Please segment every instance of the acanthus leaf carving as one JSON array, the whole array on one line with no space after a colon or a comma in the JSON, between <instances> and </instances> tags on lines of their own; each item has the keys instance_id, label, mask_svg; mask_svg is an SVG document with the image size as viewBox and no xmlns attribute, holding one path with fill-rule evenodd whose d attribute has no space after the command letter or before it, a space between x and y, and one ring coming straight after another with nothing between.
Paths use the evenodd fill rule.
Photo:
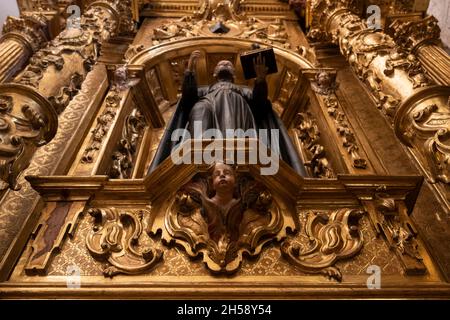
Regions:
<instances>
[{"instance_id":1,"label":"acanthus leaf carving","mask_svg":"<svg viewBox=\"0 0 450 320\"><path fill-rule=\"evenodd\" d=\"M450 146L448 142L450 137L449 131L450 117L449 111L450 107L442 107L435 103L424 104L417 107L410 111L404 118L403 133L402 138L404 142L409 146L420 152L421 157L423 157L423 162L427 164L429 181L434 184L440 182L446 184L450 184Z\"/></svg>"},{"instance_id":2,"label":"acanthus leaf carving","mask_svg":"<svg viewBox=\"0 0 450 320\"><path fill-rule=\"evenodd\" d=\"M298 113L298 123L297 128L299 132L299 138L303 145L304 149L308 151L310 156L310 160L304 164L311 169L314 178L333 178L335 175L326 156L325 148L320 143L320 131L311 114L309 113Z\"/></svg>"},{"instance_id":3,"label":"acanthus leaf carving","mask_svg":"<svg viewBox=\"0 0 450 320\"><path fill-rule=\"evenodd\" d=\"M350 155L352 160L353 167L360 169L367 169L367 160L360 156L358 142L345 114L340 108L339 103L337 99L333 94L324 98L324 102L327 107L328 114L333 118L337 128L338 133L342 138L343 143L342 144Z\"/></svg>"},{"instance_id":4,"label":"acanthus leaf carving","mask_svg":"<svg viewBox=\"0 0 450 320\"><path fill-rule=\"evenodd\" d=\"M14 35L19 36L26 45L30 48L32 53L33 53L40 49L48 42L50 38L47 19L42 13L32 13L24 12L19 18L8 16L2 30L2 39L6 39Z\"/></svg>"},{"instance_id":5,"label":"acanthus leaf carving","mask_svg":"<svg viewBox=\"0 0 450 320\"><path fill-rule=\"evenodd\" d=\"M389 27L390 30L392 30L394 40L409 52L414 53L417 48L426 42L435 44L440 42L440 35L441 31L436 18L432 16L430 16L418 21L411 21L403 22L400 20L395 20Z\"/></svg>"},{"instance_id":6,"label":"acanthus leaf carving","mask_svg":"<svg viewBox=\"0 0 450 320\"><path fill-rule=\"evenodd\" d=\"M288 237L281 245L281 250L285 258L286 258L301 270L308 273L314 273L323 274L338 281L342 281L342 276L341 271L334 265L337 261L355 256L363 248L363 239L361 231L358 228L359 219L364 215L363 211L355 209L341 209L331 212L305 212L306 218L306 223L303 227L301 233L306 241L299 241Z\"/></svg>"},{"instance_id":7,"label":"acanthus leaf carving","mask_svg":"<svg viewBox=\"0 0 450 320\"><path fill-rule=\"evenodd\" d=\"M77 93L78 93L81 88L82 83L84 79L83 75L76 72L71 77L69 85L66 87L61 88L57 96L52 96L48 99L54 107L57 113L61 113L66 107Z\"/></svg>"},{"instance_id":8,"label":"acanthus leaf carving","mask_svg":"<svg viewBox=\"0 0 450 320\"><path fill-rule=\"evenodd\" d=\"M412 90L430 85L430 81L424 72L420 64L415 56L406 54L394 41L389 35L368 26L360 17L353 13L348 1L340 1L332 2L325 0L318 0L313 7L314 13L313 25L332 39L334 43L339 44L341 52L347 59L350 65L360 80L366 83L378 106L389 119L393 119L403 99L402 93L391 89L390 85L384 85L393 78L397 79ZM335 27L325 30L324 26L330 27L331 24Z\"/></svg>"},{"instance_id":9,"label":"acanthus leaf carving","mask_svg":"<svg viewBox=\"0 0 450 320\"><path fill-rule=\"evenodd\" d=\"M411 54L406 54L400 51L392 51L385 63L386 68L384 71L385 75L389 76L394 74L396 68L404 70L408 75L409 80L413 83L413 89L427 86L430 84L429 80L425 75L419 62L415 56Z\"/></svg>"},{"instance_id":10,"label":"acanthus leaf carving","mask_svg":"<svg viewBox=\"0 0 450 320\"><path fill-rule=\"evenodd\" d=\"M86 245L89 251L94 258L107 263L103 270L104 276L111 277L121 273L130 274L138 274L150 269L160 262L162 258L162 253L158 248L139 247L139 239L145 228L143 224L144 216L150 214L150 210L121 210L117 208L106 208L104 209L92 208L87 211L94 219L94 223L92 231L87 236L86 241Z\"/></svg>"},{"instance_id":11,"label":"acanthus leaf carving","mask_svg":"<svg viewBox=\"0 0 450 320\"><path fill-rule=\"evenodd\" d=\"M446 184L450 184L450 145L447 144L450 138L450 133L449 129L445 128L440 128L433 137L427 140L424 145L426 151L427 159L429 163L429 167L431 171L432 177L431 183L441 182Z\"/></svg>"},{"instance_id":12,"label":"acanthus leaf carving","mask_svg":"<svg viewBox=\"0 0 450 320\"><path fill-rule=\"evenodd\" d=\"M90 144L86 148L83 154L81 161L83 163L93 163L96 156L102 145L103 141L109 130L112 123L116 117L118 107L122 98L120 94L116 91L112 90L108 95L105 101L106 105L105 109L102 113L97 119L97 123L96 127L92 131L92 135Z\"/></svg>"},{"instance_id":13,"label":"acanthus leaf carving","mask_svg":"<svg viewBox=\"0 0 450 320\"><path fill-rule=\"evenodd\" d=\"M135 162L135 158L146 124L145 119L139 109L135 108L126 118L121 138L118 144L118 148L112 155L113 162L111 167L109 176L112 178L127 179L131 178Z\"/></svg>"}]
</instances>

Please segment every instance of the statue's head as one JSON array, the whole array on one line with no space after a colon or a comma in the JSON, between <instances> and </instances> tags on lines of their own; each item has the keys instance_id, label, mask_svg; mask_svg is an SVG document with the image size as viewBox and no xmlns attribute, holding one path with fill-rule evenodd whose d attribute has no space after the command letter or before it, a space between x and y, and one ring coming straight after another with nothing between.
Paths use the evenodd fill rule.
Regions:
<instances>
[{"instance_id":1,"label":"statue's head","mask_svg":"<svg viewBox=\"0 0 450 320\"><path fill-rule=\"evenodd\" d=\"M221 162L217 162L211 169L211 173L212 185L214 191L219 191L220 192L233 194L235 190L236 182L236 174L234 168L231 166Z\"/></svg>"},{"instance_id":2,"label":"statue's head","mask_svg":"<svg viewBox=\"0 0 450 320\"><path fill-rule=\"evenodd\" d=\"M219 62L218 63L214 69L214 73L213 75L216 80L221 80L234 82L235 73L235 69L234 66L232 62L227 60L223 60Z\"/></svg>"}]
</instances>

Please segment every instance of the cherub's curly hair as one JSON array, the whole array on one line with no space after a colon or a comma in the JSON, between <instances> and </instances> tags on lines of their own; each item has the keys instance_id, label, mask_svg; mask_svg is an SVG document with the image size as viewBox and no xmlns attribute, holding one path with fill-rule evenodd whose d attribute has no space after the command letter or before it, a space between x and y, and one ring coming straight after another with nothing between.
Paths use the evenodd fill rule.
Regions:
<instances>
[{"instance_id":1,"label":"cherub's curly hair","mask_svg":"<svg viewBox=\"0 0 450 320\"><path fill-rule=\"evenodd\" d=\"M235 178L235 184L236 184L234 189L233 196L235 198L239 198L240 194L239 185L239 176L237 171L238 165L236 164L230 165L232 164L227 164L226 162L218 160L219 161L216 161L208 167L207 171L208 177L207 176L208 193L208 197L210 198L214 197L215 193L214 189L213 188L212 176L214 172L215 166L218 164L224 164L230 166L233 170L233 171Z\"/></svg>"}]
</instances>

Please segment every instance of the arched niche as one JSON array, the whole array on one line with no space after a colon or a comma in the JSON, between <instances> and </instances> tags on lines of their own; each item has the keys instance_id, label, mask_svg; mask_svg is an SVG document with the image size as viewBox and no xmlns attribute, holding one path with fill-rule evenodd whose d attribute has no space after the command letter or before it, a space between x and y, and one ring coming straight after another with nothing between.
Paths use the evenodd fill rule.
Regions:
<instances>
[{"instance_id":1,"label":"arched niche","mask_svg":"<svg viewBox=\"0 0 450 320\"><path fill-rule=\"evenodd\" d=\"M197 80L199 85L207 85L213 83L212 73L217 62L224 59L234 62L236 69L236 84L252 86L252 81L246 81L243 77L242 67L240 63L239 54L251 50L251 45L257 43L262 47L268 47L266 43L250 40L226 37L197 37L183 39L169 42L141 50L128 61L128 65L141 66L145 72L146 80L151 91L155 102L163 113L167 107L175 104L179 97L184 72L191 52L195 50L200 50L202 54L197 67ZM298 94L300 90L305 91L304 82L302 86L302 70L314 68L310 62L295 52L273 45L279 72L268 76L269 96L280 116L292 105L300 104L298 100L302 98L303 94Z\"/></svg>"},{"instance_id":2,"label":"arched niche","mask_svg":"<svg viewBox=\"0 0 450 320\"><path fill-rule=\"evenodd\" d=\"M214 82L212 75L215 65L221 60L231 60L236 66L236 84L252 86L252 80L248 81L244 80L239 54L251 50L251 44L258 43L262 47L267 47L266 43L236 38L224 37L196 37L167 42L159 45L144 49L140 48L127 62L129 70L134 70L136 76L141 78L141 82L132 90L141 109L147 114L150 119L155 118L164 119L166 125L171 117L180 96L183 77L190 54L195 50L200 50L202 54L198 62L196 71L198 85L208 85ZM268 76L269 96L275 110L288 128L292 126L296 116L308 101L308 89L310 85L305 71L314 69L313 65L297 53L273 45L278 67L278 72ZM139 158L144 160L140 163L137 176L144 175L153 158L163 133L164 127L160 121L150 121L150 123L161 123L156 125L150 125L149 133L144 137L143 144L149 146L148 153Z\"/></svg>"}]
</instances>

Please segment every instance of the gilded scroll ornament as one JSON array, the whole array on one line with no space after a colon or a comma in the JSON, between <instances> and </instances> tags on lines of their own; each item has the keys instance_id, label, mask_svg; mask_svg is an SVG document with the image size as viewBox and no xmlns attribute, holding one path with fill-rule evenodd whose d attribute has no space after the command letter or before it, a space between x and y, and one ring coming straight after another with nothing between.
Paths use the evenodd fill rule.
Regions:
<instances>
[{"instance_id":1,"label":"gilded scroll ornament","mask_svg":"<svg viewBox=\"0 0 450 320\"><path fill-rule=\"evenodd\" d=\"M83 75L76 72L71 77L69 85L66 87L62 87L59 92L58 95L49 97L49 100L52 104L58 114L62 112L79 91L84 79Z\"/></svg>"},{"instance_id":2,"label":"gilded scroll ornament","mask_svg":"<svg viewBox=\"0 0 450 320\"><path fill-rule=\"evenodd\" d=\"M450 182L450 166L449 162L450 156L450 146L448 143L449 135L450 111L450 103L446 108L438 103L431 103L429 104L422 104L417 106L404 115L398 119L399 123L398 126L404 130L402 137L403 142L415 150L420 152L422 162L427 165L429 174L428 176L431 183L436 183L440 182L448 185Z\"/></svg>"},{"instance_id":3,"label":"gilded scroll ornament","mask_svg":"<svg viewBox=\"0 0 450 320\"><path fill-rule=\"evenodd\" d=\"M264 244L277 238L283 226L283 217L278 206L269 190L248 176L237 176L235 170L231 166L221 163L216 163L210 170L210 176L199 175L179 190L172 205L166 213L165 223L173 242L182 245L189 256L194 257L201 255L205 264L210 271L216 273L232 273L238 270L241 264L244 252L250 256L258 256Z\"/></svg>"},{"instance_id":4,"label":"gilded scroll ornament","mask_svg":"<svg viewBox=\"0 0 450 320\"><path fill-rule=\"evenodd\" d=\"M307 113L299 113L297 119L298 124L297 129L299 133L299 138L305 151L308 152L309 159L305 164L305 166L309 167L314 178L334 178L335 174L326 156L325 148L320 143L320 131L316 122L311 113Z\"/></svg>"},{"instance_id":5,"label":"gilded scroll ornament","mask_svg":"<svg viewBox=\"0 0 450 320\"><path fill-rule=\"evenodd\" d=\"M15 180L22 170L27 167L36 148L50 141L55 134L58 121L57 114L61 113L78 92L86 75L92 68L98 57L100 43L121 32L120 25L126 24L125 20L132 19L126 13L129 8L130 1L97 1L91 4L85 15L81 17L80 28L72 27L65 30L44 48L35 53L26 69L15 79L13 85L1 85L0 94L5 97L11 97L14 105L8 108L10 98L3 98L5 107L4 112L0 113L4 138L1 144L2 152L0 156L2 166L0 170L3 182L1 186L2 190L9 186L16 189ZM102 134L101 128L96 133L98 137ZM93 150L99 142L97 138L94 143Z\"/></svg>"},{"instance_id":6,"label":"gilded scroll ornament","mask_svg":"<svg viewBox=\"0 0 450 320\"><path fill-rule=\"evenodd\" d=\"M109 176L112 178L127 179L131 178L135 162L136 153L144 131L146 124L144 117L140 111L136 108L126 117L124 126L122 132L122 136L119 141L117 149L113 154L113 162L111 167Z\"/></svg>"},{"instance_id":7,"label":"gilded scroll ornament","mask_svg":"<svg viewBox=\"0 0 450 320\"><path fill-rule=\"evenodd\" d=\"M359 219L363 216L364 212L360 210L341 209L331 212L306 212L306 224L303 225L301 233L305 241L301 241L288 237L281 245L281 250L285 258L295 265L301 270L308 273L314 273L323 274L338 281L342 281L342 275L339 269L334 265L337 261L355 256L363 248L363 240L361 231L358 228Z\"/></svg>"},{"instance_id":8,"label":"gilded scroll ornament","mask_svg":"<svg viewBox=\"0 0 450 320\"><path fill-rule=\"evenodd\" d=\"M105 103L106 103L106 107L102 113L97 119L97 124L92 133L91 142L86 148L84 152L83 156L81 160L82 163L92 163L101 147L102 144L105 137L108 133L111 125L115 118L116 118L117 110L120 104L121 99L121 95L116 91L111 91L107 97Z\"/></svg>"},{"instance_id":9,"label":"gilded scroll ornament","mask_svg":"<svg viewBox=\"0 0 450 320\"><path fill-rule=\"evenodd\" d=\"M387 34L368 27L364 21L352 12L352 1L343 0L337 1L317 0L312 4L313 14L313 30L324 35L333 42L339 44L341 52L347 59L354 71L362 81L367 84L379 108L392 120L405 95L416 89L430 85L430 81L423 71L422 67L414 55L407 54L395 44L394 40ZM395 80L396 86L390 86ZM403 75L406 75L407 83ZM397 89L397 87L405 87Z\"/></svg>"},{"instance_id":10,"label":"gilded scroll ornament","mask_svg":"<svg viewBox=\"0 0 450 320\"><path fill-rule=\"evenodd\" d=\"M201 20L219 20L223 21L232 20L238 21L242 19L240 12L240 6L245 1L241 0L230 0L226 1L222 0L200 0L199 9L198 11L194 12L194 17L195 17Z\"/></svg>"},{"instance_id":11,"label":"gilded scroll ornament","mask_svg":"<svg viewBox=\"0 0 450 320\"><path fill-rule=\"evenodd\" d=\"M448 129L439 129L434 136L427 141L424 146L427 153L430 168L433 169L432 174L433 179L431 181L432 183L441 182L448 184L450 184L450 147L447 143L450 137L450 133Z\"/></svg>"},{"instance_id":12,"label":"gilded scroll ornament","mask_svg":"<svg viewBox=\"0 0 450 320\"><path fill-rule=\"evenodd\" d=\"M342 144L346 149L352 160L352 166L359 169L363 169L367 168L367 160L361 157L359 150L358 142L356 138L355 134L349 123L346 115L341 109L338 101L335 96L330 96L323 99L327 109L329 116L333 118L336 126L337 131L342 140Z\"/></svg>"},{"instance_id":13,"label":"gilded scroll ornament","mask_svg":"<svg viewBox=\"0 0 450 320\"><path fill-rule=\"evenodd\" d=\"M92 208L87 211L94 219L94 225L92 230L88 235L86 239L86 245L89 251L96 259L106 262L103 272L105 276L110 277L121 273L130 274L138 274L150 269L158 263L162 258L162 252L154 248L139 248L139 239L142 234L144 229L143 222L144 215L150 215L150 210L121 210L117 208L100 209Z\"/></svg>"},{"instance_id":14,"label":"gilded scroll ornament","mask_svg":"<svg viewBox=\"0 0 450 320\"><path fill-rule=\"evenodd\" d=\"M57 120L57 116L49 102L41 96L30 94L30 89L16 84L4 84L0 89L0 136L1 140L0 149L0 190L4 190L8 188L18 189L17 178L23 169L27 167L30 159L36 148L46 143L52 139L56 132Z\"/></svg>"},{"instance_id":15,"label":"gilded scroll ornament","mask_svg":"<svg viewBox=\"0 0 450 320\"><path fill-rule=\"evenodd\" d=\"M153 44L156 45L165 42L183 38L202 36L223 35L256 40L264 42L268 44L276 44L283 47L290 48L286 27L281 19L275 19L271 21L264 21L256 17L248 17L239 11L242 0L233 0L229 1L219 0L202 0L198 10L191 16L186 16L176 19L170 21L166 21L154 29L153 36Z\"/></svg>"}]
</instances>

